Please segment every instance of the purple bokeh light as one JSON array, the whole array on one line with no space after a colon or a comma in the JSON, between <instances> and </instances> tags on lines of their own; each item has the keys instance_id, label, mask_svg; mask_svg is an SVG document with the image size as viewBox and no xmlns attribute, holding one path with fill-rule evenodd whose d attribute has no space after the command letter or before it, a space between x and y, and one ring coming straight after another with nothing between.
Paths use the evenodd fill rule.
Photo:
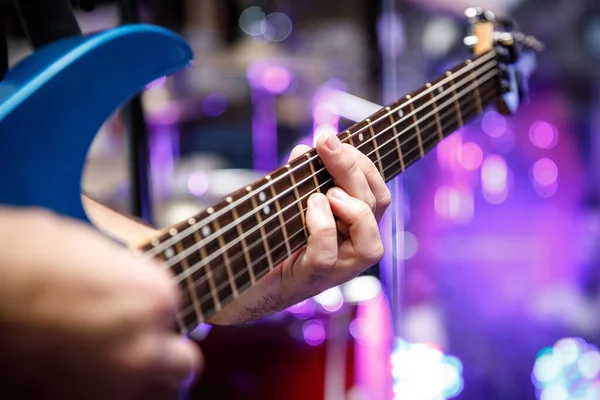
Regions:
<instances>
[{"instance_id":1,"label":"purple bokeh light","mask_svg":"<svg viewBox=\"0 0 600 400\"><path fill-rule=\"evenodd\" d=\"M533 179L538 183L542 185L547 186L551 185L557 181L558 175L558 168L555 162L548 158L542 158L535 162L532 171Z\"/></svg>"},{"instance_id":2,"label":"purple bokeh light","mask_svg":"<svg viewBox=\"0 0 600 400\"><path fill-rule=\"evenodd\" d=\"M316 308L315 302L311 299L307 299L296 304L292 306L287 309L290 313L294 314L297 318L304 319L310 318L314 315Z\"/></svg>"},{"instance_id":3,"label":"purple bokeh light","mask_svg":"<svg viewBox=\"0 0 600 400\"><path fill-rule=\"evenodd\" d=\"M481 166L483 159L483 152L481 148L477 144L470 142L463 144L459 151L458 155L458 159L460 163L465 169L470 170L475 170Z\"/></svg>"},{"instance_id":4,"label":"purple bokeh light","mask_svg":"<svg viewBox=\"0 0 600 400\"><path fill-rule=\"evenodd\" d=\"M557 128L553 125L547 122L543 121L535 121L531 126L529 130L529 137L531 141L535 146L540 148L547 149L554 147L558 141L558 132Z\"/></svg>"},{"instance_id":5,"label":"purple bokeh light","mask_svg":"<svg viewBox=\"0 0 600 400\"><path fill-rule=\"evenodd\" d=\"M481 179L483 194L487 201L493 204L500 204L506 200L508 193L508 170L506 162L503 157L496 155L490 155L483 162L481 170Z\"/></svg>"},{"instance_id":6,"label":"purple bokeh light","mask_svg":"<svg viewBox=\"0 0 600 400\"><path fill-rule=\"evenodd\" d=\"M211 93L206 96L203 101L203 109L205 114L212 117L216 117L222 115L226 111L227 107L227 102L226 97L219 93Z\"/></svg>"},{"instance_id":7,"label":"purple bokeh light","mask_svg":"<svg viewBox=\"0 0 600 400\"><path fill-rule=\"evenodd\" d=\"M507 122L506 117L495 111L489 111L482 116L481 123L481 128L488 136L493 137L500 137L506 132L507 128Z\"/></svg>"},{"instance_id":8,"label":"purple bokeh light","mask_svg":"<svg viewBox=\"0 0 600 400\"><path fill-rule=\"evenodd\" d=\"M322 322L318 320L313 319L305 322L302 328L304 339L306 343L313 346L317 346L321 344L325 340L326 336L325 328Z\"/></svg>"},{"instance_id":9,"label":"purple bokeh light","mask_svg":"<svg viewBox=\"0 0 600 400\"><path fill-rule=\"evenodd\" d=\"M250 84L255 88L260 88L272 93L277 94L283 93L290 85L292 79L291 74L286 68L277 65L273 65L263 62L256 62L249 67L247 76Z\"/></svg>"},{"instance_id":10,"label":"purple bokeh light","mask_svg":"<svg viewBox=\"0 0 600 400\"><path fill-rule=\"evenodd\" d=\"M188 189L190 193L196 196L200 196L204 195L207 191L209 186L209 181L207 176L205 172L201 171L194 171L190 176L188 182Z\"/></svg>"}]
</instances>

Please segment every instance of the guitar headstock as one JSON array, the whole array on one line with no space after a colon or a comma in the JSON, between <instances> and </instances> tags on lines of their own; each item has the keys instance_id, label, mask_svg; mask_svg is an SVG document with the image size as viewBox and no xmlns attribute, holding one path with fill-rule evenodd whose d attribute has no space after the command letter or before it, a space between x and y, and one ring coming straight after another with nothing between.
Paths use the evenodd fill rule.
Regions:
<instances>
[{"instance_id":1,"label":"guitar headstock","mask_svg":"<svg viewBox=\"0 0 600 400\"><path fill-rule=\"evenodd\" d=\"M536 68L536 53L543 50L544 45L534 37L526 35L520 32L514 21L497 16L493 12L479 8L469 8L464 12L471 25L471 35L465 38L465 44L471 46L474 55L478 56L492 50L496 52L501 74L501 96L496 109L503 114L514 114L519 106L527 100L529 90L528 83L530 76Z\"/></svg>"}]
</instances>

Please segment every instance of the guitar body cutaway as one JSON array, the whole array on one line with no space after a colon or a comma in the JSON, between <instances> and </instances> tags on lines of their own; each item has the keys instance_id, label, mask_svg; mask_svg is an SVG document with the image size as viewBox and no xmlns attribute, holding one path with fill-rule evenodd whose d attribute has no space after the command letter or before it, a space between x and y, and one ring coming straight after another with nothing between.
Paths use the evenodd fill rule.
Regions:
<instances>
[{"instance_id":1,"label":"guitar body cutaway","mask_svg":"<svg viewBox=\"0 0 600 400\"><path fill-rule=\"evenodd\" d=\"M89 148L101 125L122 105L155 79L172 74L192 63L192 51L183 39L170 31L150 25L137 24L123 26L90 35L68 38L39 49L12 68L0 84L0 205L47 208L66 216L88 221L80 197L82 173Z\"/></svg>"}]
</instances>

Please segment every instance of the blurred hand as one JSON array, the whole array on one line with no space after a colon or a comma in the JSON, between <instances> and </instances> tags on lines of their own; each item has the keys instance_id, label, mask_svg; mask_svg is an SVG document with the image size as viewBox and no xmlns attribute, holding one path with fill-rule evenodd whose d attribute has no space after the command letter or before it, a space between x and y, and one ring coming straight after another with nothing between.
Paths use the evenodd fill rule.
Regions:
<instances>
[{"instance_id":1,"label":"blurred hand","mask_svg":"<svg viewBox=\"0 0 600 400\"><path fill-rule=\"evenodd\" d=\"M175 395L181 384L200 368L202 362L201 353L195 345L174 332L174 316L179 304L179 294L170 275L155 264L138 259L88 226L39 211L0 208L0 380L3 388L19 386L20 398L35 394L43 398L128 399L166 398L161 394Z\"/></svg>"},{"instance_id":2,"label":"blurred hand","mask_svg":"<svg viewBox=\"0 0 600 400\"><path fill-rule=\"evenodd\" d=\"M337 187L330 190L326 195L317 193L310 196L306 213L306 222L309 233L307 246L292 257L281 264L283 298L299 299L308 297L349 280L373 265L382 258L384 250L379 230L378 224L391 201L391 195L383 179L372 161L357 149L347 144L342 144L334 134L325 134L319 137L316 148L324 166L333 178ZM296 146L289 159L296 158L308 151L309 146ZM338 217L337 224L333 216Z\"/></svg>"}]
</instances>

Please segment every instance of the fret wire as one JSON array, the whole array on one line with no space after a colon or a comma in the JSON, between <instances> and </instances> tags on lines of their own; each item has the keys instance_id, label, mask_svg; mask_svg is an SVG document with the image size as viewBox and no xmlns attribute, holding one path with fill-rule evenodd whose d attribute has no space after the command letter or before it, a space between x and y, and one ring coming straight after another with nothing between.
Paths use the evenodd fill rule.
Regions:
<instances>
[{"instance_id":1,"label":"fret wire","mask_svg":"<svg viewBox=\"0 0 600 400\"><path fill-rule=\"evenodd\" d=\"M482 67L488 64L498 65L495 59L496 55L495 51L490 51L480 56L479 56L473 64L477 63L477 68ZM151 252L156 251L160 252L163 250L154 248L149 250L143 255L147 256L151 256L157 254ZM469 68L465 66L461 66L456 72L461 72L460 75L463 75L469 71L461 71ZM193 227L191 227L181 234L189 234L193 229ZM160 245L167 246L173 245L168 241L165 242ZM235 201L237 202L243 201L246 199L248 195ZM445 80L441 80L438 84L444 84ZM418 95L421 96L427 93L422 93ZM282 176L277 179L281 179L285 176ZM225 212L230 210L220 210ZM298 168L302 165L300 165L294 168ZM315 155L316 159L318 157ZM470 67L473 68L473 66Z\"/></svg>"},{"instance_id":2,"label":"fret wire","mask_svg":"<svg viewBox=\"0 0 600 400\"><path fill-rule=\"evenodd\" d=\"M424 152L421 134L419 126L419 121L417 113L415 110L414 104L411 100L412 97L409 94L406 98L409 102L410 109L412 114L413 114L414 128L416 132L416 135L421 156L422 157L424 156Z\"/></svg>"},{"instance_id":3,"label":"fret wire","mask_svg":"<svg viewBox=\"0 0 600 400\"><path fill-rule=\"evenodd\" d=\"M346 135L346 139L350 142L348 143L354 147L357 147L354 144L353 140L352 135L349 130L347 130L344 132Z\"/></svg>"},{"instance_id":4,"label":"fret wire","mask_svg":"<svg viewBox=\"0 0 600 400\"><path fill-rule=\"evenodd\" d=\"M427 135L425 140L427 141L432 138L436 139L436 134L434 131L432 135ZM421 158L420 152L416 157L410 160L410 164L411 164ZM433 123L429 123L423 130L423 132L428 131L432 126L433 128ZM291 251L294 252L300 248L305 244L302 243L297 246ZM303 230L302 228L294 233L291 237L300 234ZM283 261L286 257L282 257L282 258L275 261L276 265ZM386 171L395 165L398 162L396 162L386 167ZM303 214L295 214L291 219L296 219ZM466 113L467 117L471 117L472 110L470 110ZM490 97L491 98L495 97L496 93L494 91ZM392 176L398 174L398 171L392 174ZM449 115L449 113L445 113L445 117ZM400 172L404 171L401 168L399 171ZM242 288L247 285L242 285L241 289ZM391 153L389 153L383 156L389 155ZM311 194L308 192L307 196ZM256 261L260 263L260 260ZM281 244L277 245L280 246ZM477 113L474 114L477 115Z\"/></svg>"},{"instance_id":5,"label":"fret wire","mask_svg":"<svg viewBox=\"0 0 600 400\"><path fill-rule=\"evenodd\" d=\"M439 114L438 112L435 112L435 118L438 130L438 134L441 142L444 138L444 136L442 128L440 119ZM431 100L433 103L433 107L436 111L437 109L437 102L433 93L432 91L430 95ZM427 83L426 88L431 88L431 83Z\"/></svg>"},{"instance_id":6,"label":"fret wire","mask_svg":"<svg viewBox=\"0 0 600 400\"><path fill-rule=\"evenodd\" d=\"M492 66L498 65L495 59L496 53L491 51L477 58L476 62L478 67L483 67L487 65L493 64ZM147 253L143 254L146 256L151 256L156 253L150 253L157 250L160 253L161 249L149 249ZM163 243L160 245L167 246L173 243L167 242ZM191 228L181 234L189 234ZM242 201L247 197L245 197L235 201L238 202ZM444 84L445 80L441 80L438 84ZM281 179L286 176L283 175L277 179ZM461 71L460 75L464 75L465 72ZM468 69L465 67L461 67L461 69ZM318 158L315 154L315 158L319 159ZM419 96L424 94L422 92ZM221 210L224 212L227 210Z\"/></svg>"},{"instance_id":7,"label":"fret wire","mask_svg":"<svg viewBox=\"0 0 600 400\"><path fill-rule=\"evenodd\" d=\"M488 71L486 75L485 74L486 78L484 81L486 81L497 76L497 71L488 69L485 70ZM291 169L290 165L289 167L288 165L288 169ZM443 107L446 107L446 104L444 104ZM297 190L297 188L296 187L292 188ZM249 234L247 233L244 235L246 236ZM301 205L300 206L301 208Z\"/></svg>"},{"instance_id":8,"label":"fret wire","mask_svg":"<svg viewBox=\"0 0 600 400\"><path fill-rule=\"evenodd\" d=\"M200 305L198 301L196 292L193 288L193 284L192 275L188 275L186 278L186 283L188 287L190 295L194 309L195 309L197 321L202 322L204 321L204 317L202 311L201 313ZM189 268L189 263L187 258L182 258L181 263L186 272ZM178 253L182 251L183 247L181 242L176 242L175 246Z\"/></svg>"},{"instance_id":9,"label":"fret wire","mask_svg":"<svg viewBox=\"0 0 600 400\"><path fill-rule=\"evenodd\" d=\"M386 107L386 111L389 115L389 120L391 125L395 143L396 143L396 146L402 170L404 170L404 164L403 155L400 142L399 137L393 116L393 112L392 114L390 106Z\"/></svg>"},{"instance_id":10,"label":"fret wire","mask_svg":"<svg viewBox=\"0 0 600 400\"><path fill-rule=\"evenodd\" d=\"M205 275L207 279L213 300L215 307L217 312L221 310L222 306L218 297L218 291L217 291L211 267L210 268L210 263L206 262L205 266L206 271ZM201 246L199 250L200 255L202 260L207 259L208 257L205 247ZM194 273L192 271L192 276ZM195 232L196 234L199 232Z\"/></svg>"},{"instance_id":11,"label":"fret wire","mask_svg":"<svg viewBox=\"0 0 600 400\"><path fill-rule=\"evenodd\" d=\"M422 131L429 131L430 128L433 127L433 123L429 123ZM297 213L288 220L288 222L297 218L303 214ZM303 231L303 229L300 229L290 236L293 237ZM429 140L431 138L435 138L435 131L432 135L428 135L426 140ZM420 156L418 156L410 160L410 164L420 158ZM448 112L444 113L445 117L449 116L450 110L446 110ZM392 167L395 163L390 165L385 169L387 170ZM492 98L495 96L495 91L492 91L492 96L489 97ZM266 255L264 255L256 262L258 263ZM384 155L384 157L392 153L392 151ZM253 246L257 244L259 241L253 243ZM308 196L312 193L308 193L304 196ZM468 115L470 115L472 110L469 111ZM277 264L281 261L276 261ZM281 247L281 244L277 245ZM269 234L273 232L272 230ZM409 153L405 155L409 155Z\"/></svg>"},{"instance_id":12,"label":"fret wire","mask_svg":"<svg viewBox=\"0 0 600 400\"><path fill-rule=\"evenodd\" d=\"M489 77L487 77L484 81L486 82L497 75L497 73L493 71L489 71L491 72L488 72ZM446 108L446 107L451 105L451 101L450 104L448 101L444 103L441 108ZM244 234L246 236L252 232L248 232ZM203 267L200 265L201 266L196 266L199 268ZM462 91L461 93L461 97L463 95ZM400 134L404 133L405 132L401 132ZM293 206L293 204L289 205L292 206ZM304 217L303 213L302 216L303 217ZM426 116L429 117L430 115ZM299 209L302 210L302 208ZM306 226L305 223L304 226Z\"/></svg>"},{"instance_id":13,"label":"fret wire","mask_svg":"<svg viewBox=\"0 0 600 400\"><path fill-rule=\"evenodd\" d=\"M299 200L301 199L299 194L298 189L294 175L291 171L291 166L290 164L286 164L286 168L290 171L289 175L290 181L292 185L294 193L296 198L296 202L302 218L302 223L305 228L304 229L305 233L305 237L308 238L309 235L308 230L306 227L306 223L305 218L303 206L301 201Z\"/></svg>"},{"instance_id":14,"label":"fret wire","mask_svg":"<svg viewBox=\"0 0 600 400\"><path fill-rule=\"evenodd\" d=\"M474 72L472 68L470 73L472 78L472 87L475 94L475 96L477 107L478 112L481 113L483 110L480 93L479 92L479 84L477 78L474 74ZM470 65L473 63L472 62L469 58L466 62L466 65Z\"/></svg>"},{"instance_id":15,"label":"fret wire","mask_svg":"<svg viewBox=\"0 0 600 400\"><path fill-rule=\"evenodd\" d=\"M315 185L315 188L317 188L317 192L321 192L320 190L316 172L314 166L310 160L311 157L310 154L306 154L305 156L308 160L308 164L310 168L312 177L313 177L313 181Z\"/></svg>"},{"instance_id":16,"label":"fret wire","mask_svg":"<svg viewBox=\"0 0 600 400\"><path fill-rule=\"evenodd\" d=\"M281 210L281 206L279 200L276 196L277 194L274 185L270 185L271 193L272 198L275 198L275 203L276 211L278 215L284 238L286 249L288 256L292 256L292 251L290 246L289 237L286 225L283 218L283 214ZM265 178L270 182L270 175Z\"/></svg>"},{"instance_id":17,"label":"fret wire","mask_svg":"<svg viewBox=\"0 0 600 400\"><path fill-rule=\"evenodd\" d=\"M271 257L270 251L270 247L268 242L268 238L265 236L264 227L262 223L262 217L258 208L256 200L254 196L251 196L251 203L254 210L255 218L257 222L261 236L263 245L267 258L269 270L272 271L274 267ZM251 193L252 189L251 186L247 186L246 190Z\"/></svg>"},{"instance_id":18,"label":"fret wire","mask_svg":"<svg viewBox=\"0 0 600 400\"><path fill-rule=\"evenodd\" d=\"M250 277L252 285L256 284L256 279L254 273L247 245L245 236L243 235L242 224L235 224L238 235L241 239L241 243L244 255L245 260ZM237 207L234 206L232 210L232 216L236 222L239 218ZM229 203L232 203L233 199L229 197L225 200Z\"/></svg>"},{"instance_id":19,"label":"fret wire","mask_svg":"<svg viewBox=\"0 0 600 400\"><path fill-rule=\"evenodd\" d=\"M377 166L382 177L385 179L385 177L380 155L379 152L379 148L373 128L372 121L368 118L364 121L366 121L373 143L376 155L376 161L375 165Z\"/></svg>"},{"instance_id":20,"label":"fret wire","mask_svg":"<svg viewBox=\"0 0 600 400\"><path fill-rule=\"evenodd\" d=\"M225 264L225 268L227 273L229 282L232 290L233 297L236 298L239 296L239 293L234 279L230 260L227 251L222 251L224 264ZM218 219L213 220L212 224L215 231L219 231L221 228ZM224 240L222 235L218 235L218 240L219 248L223 249L225 246Z\"/></svg>"},{"instance_id":21,"label":"fret wire","mask_svg":"<svg viewBox=\"0 0 600 400\"><path fill-rule=\"evenodd\" d=\"M452 72L448 71L447 73L446 71L446 76L450 78L451 78L451 83L452 86L453 96L455 104L455 108L457 116L457 121L459 125L459 127L463 127L463 122L462 115L458 101L454 79L453 77L452 79Z\"/></svg>"}]
</instances>

